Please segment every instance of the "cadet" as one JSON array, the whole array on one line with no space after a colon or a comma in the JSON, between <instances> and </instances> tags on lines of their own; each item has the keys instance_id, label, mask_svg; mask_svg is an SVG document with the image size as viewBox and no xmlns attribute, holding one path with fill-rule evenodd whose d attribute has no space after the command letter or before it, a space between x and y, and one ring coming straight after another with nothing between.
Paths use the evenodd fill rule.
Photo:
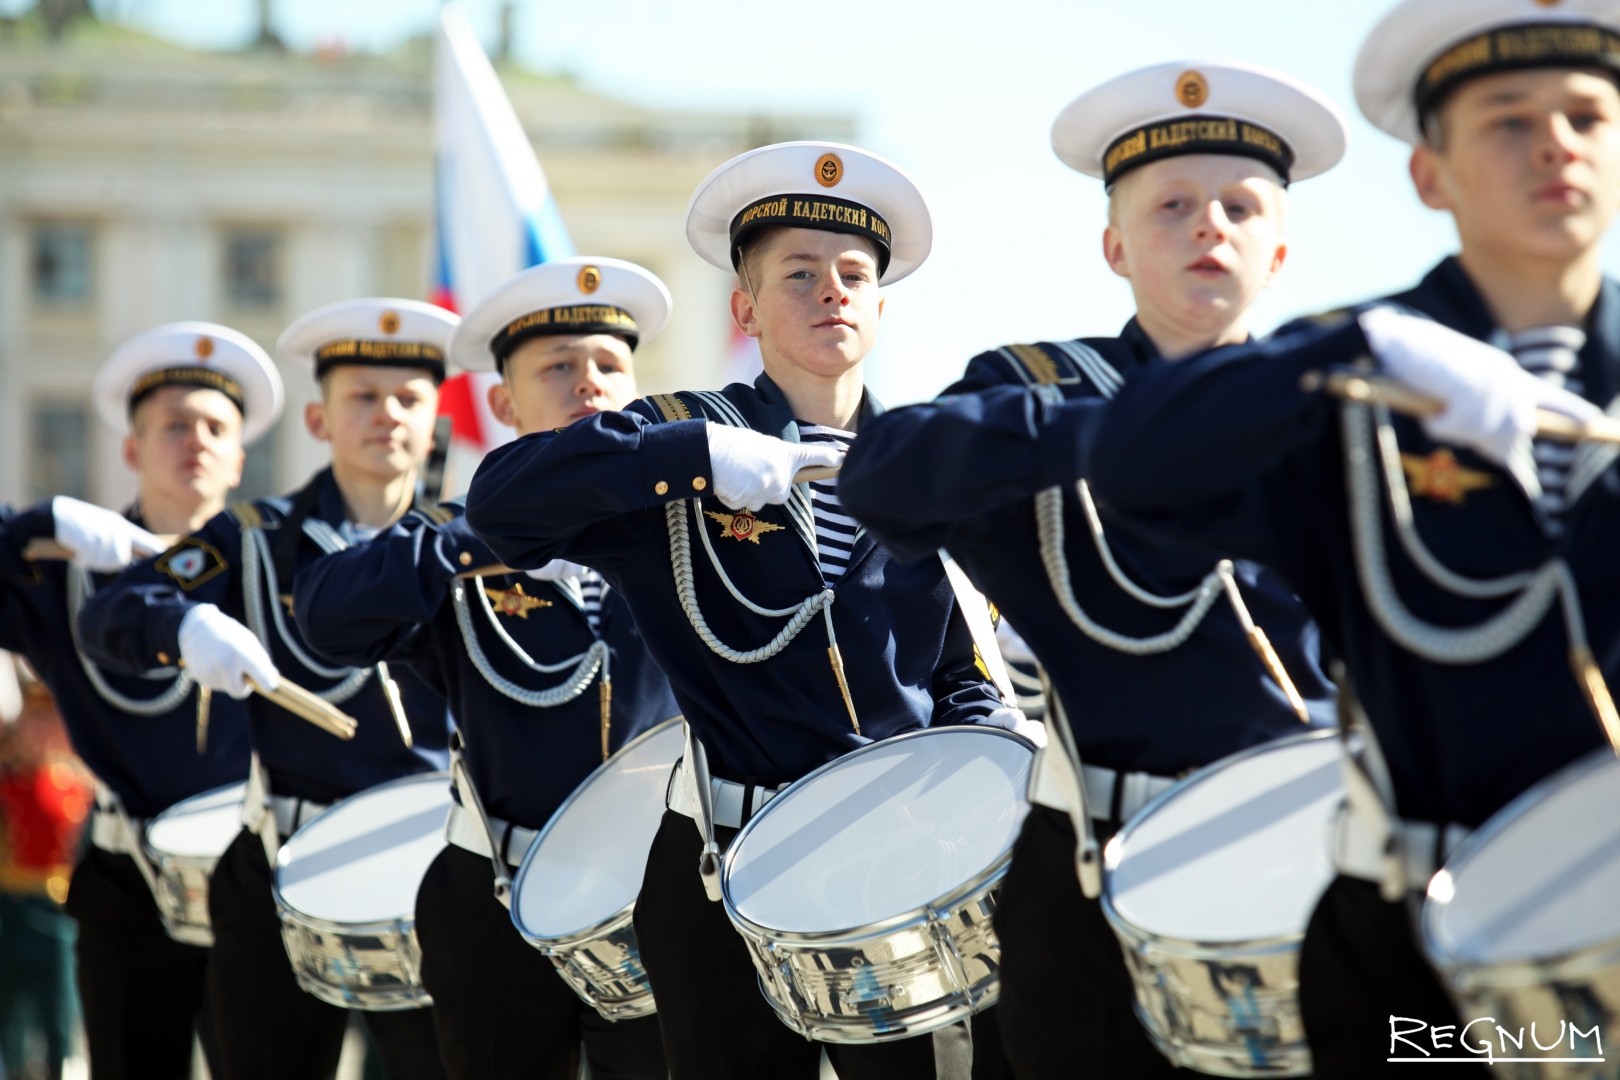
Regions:
<instances>
[{"instance_id":1,"label":"cadet","mask_svg":"<svg viewBox=\"0 0 1620 1080\"><path fill-rule=\"evenodd\" d=\"M880 408L862 386L862 362L875 340L883 305L878 285L902 279L920 264L931 245L927 206L908 178L888 162L850 146L790 142L749 151L720 167L699 186L688 211L687 236L707 262L742 275L730 301L737 326L760 341L766 371L754 385L653 397L499 449L486 459L469 492L468 519L507 565L530 568L560 557L593 566L625 597L707 758L717 811L712 830L720 846L782 786L868 741L939 723L985 721L999 702L974 665L972 643L937 564L902 567L840 511L834 483L793 484L798 469L831 463ZM762 997L746 949L697 873L707 831L678 797L653 843L635 921L674 1077L815 1077L820 1049L783 1026ZM870 1047L828 1046L841 1076L935 1076L935 1039L919 1038Z\"/></svg>"},{"instance_id":2,"label":"cadet","mask_svg":"<svg viewBox=\"0 0 1620 1080\"><path fill-rule=\"evenodd\" d=\"M499 838L504 875L509 876L558 807L611 750L678 712L666 679L649 658L624 600L593 571L562 561L525 574L468 575L500 562L458 515L442 524L407 519L366 545L319 560L298 576L294 605L300 630L313 647L346 663L407 660L447 692L477 800L460 791L448 828L449 844L431 866L418 894L416 926L444 1064L452 1077L478 1078L549 1076L574 1080L582 1034L593 1078L660 1078L667 1075L656 1017L608 1022L575 995L547 958L520 937L493 889L489 835ZM557 429L585 416L622 408L636 397L632 351L665 323L671 302L663 283L639 266L608 258L576 258L535 266L504 283L466 315L451 343L451 360L460 368L496 367L503 378L488 393L492 413L522 434Z\"/></svg>"},{"instance_id":3,"label":"cadet","mask_svg":"<svg viewBox=\"0 0 1620 1080\"><path fill-rule=\"evenodd\" d=\"M1377 738L1351 775L1352 808L1336 834L1337 877L1313 914L1301 957L1303 1014L1319 1077L1366 1077L1392 1053L1389 1017L1403 1015L1439 1026L1459 1019L1415 942L1410 906L1456 841L1532 784L1604 742L1582 684L1599 700L1620 656L1614 565L1617 482L1614 448L1530 446L1536 405L1581 417L1620 392L1620 290L1600 272L1600 248L1620 190L1620 94L1614 82L1620 21L1612 4L1574 0L1554 6L1522 0L1411 0L1385 16L1363 45L1354 79L1359 106L1378 127L1413 144L1410 172L1423 203L1452 214L1462 246L1414 288L1351 315L1317 319L1263 346L1212 353L1125 389L1098 430L1092 454L1098 496L1150 524L1190 532L1281 570L1317 615ZM1372 351L1386 373L1444 404L1440 414L1418 421L1302 389L1304 374Z\"/></svg>"},{"instance_id":4,"label":"cadet","mask_svg":"<svg viewBox=\"0 0 1620 1080\"><path fill-rule=\"evenodd\" d=\"M840 481L854 516L903 556L921 558L947 546L1047 666L1081 760L1085 799L1099 844L1185 771L1332 718L1332 691L1316 655L1314 626L1281 579L1253 564L1218 564L1205 550L1147 542L1109 527L1094 530L1081 435L1102 416L1122 382L1211 346L1248 340L1251 306L1284 263L1285 188L1334 166L1344 150L1343 126L1334 108L1308 87L1278 74L1220 63L1167 63L1119 76L1079 97L1056 119L1052 143L1065 164L1102 180L1110 196L1103 248L1112 270L1129 281L1138 311L1117 337L1009 346L974 357L963 379L932 404L896 410L877 420L852 451ZM995 915L1003 952L1000 1018L1004 1049L1020 1077L1180 1075L1151 1044L1133 1014L1134 992L1117 940L1095 900L1083 899L1075 868L1078 814L1045 770L1058 765L1063 739L1049 746ZM1242 605L1277 643L1281 672L1268 669L1229 603Z\"/></svg>"},{"instance_id":5,"label":"cadet","mask_svg":"<svg viewBox=\"0 0 1620 1080\"><path fill-rule=\"evenodd\" d=\"M205 740L198 728L198 697L193 679L169 663L148 663L132 676L104 670L80 651L74 625L80 609L113 572L166 546L154 534L188 534L218 513L241 477L246 446L267 431L282 411L283 391L279 374L264 350L240 333L213 323L166 324L138 334L112 353L96 377L92 396L103 424L123 438L123 460L137 475L136 501L121 515L62 495L25 511L0 510L0 647L23 654L52 692L76 752L97 778L97 800L66 904L78 927L75 958L90 1066L98 1078L189 1078L195 1029L211 1064L217 1060L213 1026L204 1005L208 950L171 940L160 919L142 843L145 821L184 798L246 778L249 736L239 704L215 702ZM54 540L69 551L70 561L36 558L39 542Z\"/></svg>"},{"instance_id":6,"label":"cadet","mask_svg":"<svg viewBox=\"0 0 1620 1080\"><path fill-rule=\"evenodd\" d=\"M371 535L416 510L418 468L429 447L445 353L456 318L438 307L409 300L369 299L338 303L311 312L286 329L277 344L281 354L313 363L321 400L305 406L310 434L331 444L332 463L296 494L234 505L158 558L130 568L89 602L79 625L86 649L97 662L130 672L183 660L192 678L234 697L247 696L247 678L271 690L284 677L337 705L358 720L358 735L348 744L258 696L246 703L255 754L244 811L244 829L219 861L210 894L216 960L209 972L209 997L220 1031L222 1080L327 1075L335 1068L348 1015L299 989L285 951L271 891L271 864L280 842L330 803L389 779L446 767L449 727L443 699L409 672L395 672L403 709L390 709L387 668L335 668L312 657L288 613L295 570ZM441 1075L430 1015L424 1010L365 1014L394 1078Z\"/></svg>"}]
</instances>

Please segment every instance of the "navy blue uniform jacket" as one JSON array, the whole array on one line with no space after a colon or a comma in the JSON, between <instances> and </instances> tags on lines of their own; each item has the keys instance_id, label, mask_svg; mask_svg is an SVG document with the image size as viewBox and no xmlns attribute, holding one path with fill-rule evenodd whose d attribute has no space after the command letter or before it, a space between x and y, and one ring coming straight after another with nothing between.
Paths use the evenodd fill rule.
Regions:
<instances>
[{"instance_id":1,"label":"navy blue uniform jacket","mask_svg":"<svg viewBox=\"0 0 1620 1080\"><path fill-rule=\"evenodd\" d=\"M1390 765L1398 810L1404 817L1474 826L1541 777L1602 744L1601 731L1571 676L1566 628L1556 606L1523 642L1492 662L1459 665L1427 662L1394 643L1369 610L1353 554L1339 401L1299 388L1304 372L1365 356L1367 345L1354 319L1341 316L1287 328L1267 343L1209 353L1129 385L1110 408L1091 445L1094 485L1104 498L1155 526L1203 539L1274 566L1294 584L1346 665ZM1579 450L1565 534L1552 539L1514 478L1466 449L1447 448L1459 466L1486 483L1457 499L1412 491L1418 534L1444 565L1469 578L1492 578L1535 568L1557 553L1567 560L1578 584L1591 645L1611 686L1620 672L1620 484L1613 464L1616 449L1590 445ZM1468 599L1446 592L1420 573L1394 536L1382 480L1380 516L1391 578L1402 601L1417 617L1442 627L1474 627L1502 609L1504 602ZM1448 258L1411 291L1390 299L1473 337L1488 341L1498 328L1483 300L1458 263ZM1620 390L1620 288L1606 280L1589 320L1580 363L1587 398L1606 406ZM1400 449L1414 467L1432 464L1438 447L1414 420L1394 419Z\"/></svg>"},{"instance_id":2,"label":"navy blue uniform jacket","mask_svg":"<svg viewBox=\"0 0 1620 1080\"><path fill-rule=\"evenodd\" d=\"M75 751L95 776L112 790L132 816L150 817L188 796L245 779L248 769L248 734L243 706L219 694L212 700L206 748L200 756L196 749L197 691L194 686L174 708L150 717L124 711L107 699L92 680L90 662L81 655L73 633L69 580L75 577L87 596L105 587L111 577L77 570L64 561L27 561L22 554L31 539L53 539L56 530L49 501L21 512L0 507L0 647L23 655L52 693ZM156 700L171 688L179 672L170 664L154 662L143 663L135 674L94 669L115 694L141 702Z\"/></svg>"},{"instance_id":3,"label":"navy blue uniform jacket","mask_svg":"<svg viewBox=\"0 0 1620 1080\"><path fill-rule=\"evenodd\" d=\"M1083 435L1111 407L1105 392L1164 362L1134 319L1118 337L997 349L974 357L962 379L932 403L896 409L875 421L852 450L839 480L844 502L854 515L903 556L918 557L945 546L1040 657L1063 701L1085 763L1170 776L1305 727L1259 661L1223 594L1187 640L1172 651L1137 657L1099 643L1079 629L1060 606L1042 561L1034 502L1036 492L1056 486L1063 491L1064 555L1079 606L1101 626L1136 639L1162 633L1176 625L1185 609L1152 608L1126 593L1109 574L1087 524L1074 482L1087 475ZM1276 648L1317 724L1333 719L1333 691L1320 666L1317 629L1283 581L1255 564L1240 561L1234 568L1245 603ZM1207 550L1130 534L1104 514L1105 537L1121 569L1136 584L1161 597L1195 589L1217 561Z\"/></svg>"},{"instance_id":4,"label":"navy blue uniform jacket","mask_svg":"<svg viewBox=\"0 0 1620 1080\"><path fill-rule=\"evenodd\" d=\"M231 616L247 624L244 521L260 530L273 550L296 497L259 500L227 509L165 554L130 567L106 585L86 607L79 623L85 649L97 662L128 671L143 670L179 657L178 627L193 604L212 603ZM246 701L252 740L276 794L328 803L396 777L447 767L449 720L443 698L408 670L394 672L413 734L414 750L405 748L377 678L371 674L346 701L332 702L359 721L356 738L346 743L255 694ZM323 664L325 673L310 669L294 650L319 663L299 635L288 610L291 603L291 574L271 588L263 567L259 574L269 652L282 677L316 693L331 690L349 674ZM312 501L308 522L297 539L292 566L295 571L326 554L309 532L323 529L334 534L346 520L342 495L328 468L315 476L307 492Z\"/></svg>"},{"instance_id":5,"label":"navy blue uniform jacket","mask_svg":"<svg viewBox=\"0 0 1620 1080\"><path fill-rule=\"evenodd\" d=\"M423 678L445 694L462 737L469 771L489 814L527 828L539 828L603 758L598 673L573 700L551 707L522 704L493 684L480 669L467 643L471 640L490 670L512 690L543 691L564 682L574 667L551 674L533 671L501 636L495 624L534 662L552 666L586 652L597 639L583 611L579 590L513 573L457 581L456 574L500 561L467 525L457 504L447 503L439 508L457 515L442 523L408 518L364 545L318 559L297 575L293 601L299 630L315 649L346 663L367 664L382 660L408 661ZM612 749L679 712L666 679L650 658L621 595L609 589L600 609L600 638L608 644L612 693L608 738ZM472 628L472 638L463 637L463 621Z\"/></svg>"},{"instance_id":6,"label":"navy blue uniform jacket","mask_svg":"<svg viewBox=\"0 0 1620 1080\"><path fill-rule=\"evenodd\" d=\"M741 782L784 784L867 742L937 723L975 722L999 704L975 662L970 638L938 562L901 564L864 532L856 540L849 569L836 585L832 615L862 733L855 732L829 661L827 632L820 614L773 660L737 665L712 652L694 630L676 594L666 504L681 512L675 535L688 537L699 608L721 643L746 652L771 642L787 620L752 613L734 600L711 563L696 530L707 530L720 564L745 597L767 609L789 608L825 589L814 546L808 485L797 486L788 504L763 508L750 539L738 539L725 522L731 511L712 496L705 409L743 421L752 429L796 441L794 417L784 395L765 375L752 387L736 383L710 395L683 393L635 402L625 410L587 418L557 432L530 435L491 452L474 478L467 500L467 519L506 565L530 569L558 557L594 566L626 598L655 660L669 676L682 711L706 747L713 774ZM860 423L864 426L879 410L867 394Z\"/></svg>"}]
</instances>

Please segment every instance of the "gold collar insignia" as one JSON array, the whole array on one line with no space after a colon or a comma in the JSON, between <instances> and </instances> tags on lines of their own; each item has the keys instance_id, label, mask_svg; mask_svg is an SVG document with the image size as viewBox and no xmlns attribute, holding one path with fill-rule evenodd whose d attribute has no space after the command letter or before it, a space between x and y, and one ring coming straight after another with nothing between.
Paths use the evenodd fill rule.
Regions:
<instances>
[{"instance_id":1,"label":"gold collar insignia","mask_svg":"<svg viewBox=\"0 0 1620 1080\"><path fill-rule=\"evenodd\" d=\"M745 540L758 546L760 535L774 531L780 531L785 527L771 523L759 521L752 512L745 509L733 514L729 514L705 510L705 515L720 523L723 536L728 536L740 542Z\"/></svg>"}]
</instances>

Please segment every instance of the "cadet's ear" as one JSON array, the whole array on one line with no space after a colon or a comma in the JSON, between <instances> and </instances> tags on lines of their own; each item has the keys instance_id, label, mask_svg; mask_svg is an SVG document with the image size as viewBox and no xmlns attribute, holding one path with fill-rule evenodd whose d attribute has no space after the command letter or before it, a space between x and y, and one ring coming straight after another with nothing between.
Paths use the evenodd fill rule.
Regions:
<instances>
[{"instance_id":1,"label":"cadet's ear","mask_svg":"<svg viewBox=\"0 0 1620 1080\"><path fill-rule=\"evenodd\" d=\"M121 454L123 462L132 471L138 472L138 459L136 441L132 432L123 438Z\"/></svg>"},{"instance_id":2,"label":"cadet's ear","mask_svg":"<svg viewBox=\"0 0 1620 1080\"><path fill-rule=\"evenodd\" d=\"M1417 194L1427 208L1445 211L1453 208L1448 190L1445 164L1439 152L1429 145L1420 145L1414 148L1409 163L1409 172Z\"/></svg>"},{"instance_id":3,"label":"cadet's ear","mask_svg":"<svg viewBox=\"0 0 1620 1080\"><path fill-rule=\"evenodd\" d=\"M1288 252L1288 247L1286 243L1279 243L1273 256L1267 281L1268 286L1282 268L1286 260Z\"/></svg>"},{"instance_id":4,"label":"cadet's ear","mask_svg":"<svg viewBox=\"0 0 1620 1080\"><path fill-rule=\"evenodd\" d=\"M493 415L502 424L515 429L519 428L518 417L513 403L510 389L504 379L490 385L487 394L487 401Z\"/></svg>"},{"instance_id":5,"label":"cadet's ear","mask_svg":"<svg viewBox=\"0 0 1620 1080\"><path fill-rule=\"evenodd\" d=\"M760 338L761 330L756 303L752 294L739 283L733 290L730 304L732 316L738 329L748 337Z\"/></svg>"},{"instance_id":6,"label":"cadet's ear","mask_svg":"<svg viewBox=\"0 0 1620 1080\"><path fill-rule=\"evenodd\" d=\"M1116 275L1127 279L1131 277L1129 263L1126 254L1122 231L1118 226L1111 224L1105 228L1102 239L1103 254L1107 263Z\"/></svg>"},{"instance_id":7,"label":"cadet's ear","mask_svg":"<svg viewBox=\"0 0 1620 1080\"><path fill-rule=\"evenodd\" d=\"M306 404L304 416L307 429L313 438L319 441L325 442L330 440L330 435L327 427L323 402L311 402Z\"/></svg>"}]
</instances>

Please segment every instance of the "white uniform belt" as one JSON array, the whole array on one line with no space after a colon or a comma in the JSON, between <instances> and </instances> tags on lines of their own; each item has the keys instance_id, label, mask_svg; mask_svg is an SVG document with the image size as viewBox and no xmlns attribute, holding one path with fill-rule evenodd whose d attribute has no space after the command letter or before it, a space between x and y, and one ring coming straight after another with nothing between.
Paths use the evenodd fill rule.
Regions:
<instances>
[{"instance_id":1,"label":"white uniform belt","mask_svg":"<svg viewBox=\"0 0 1620 1080\"><path fill-rule=\"evenodd\" d=\"M1124 822L1136 814L1142 807L1175 784L1178 779L1142 772L1124 772L1082 763L1081 770L1087 807L1092 819ZM1069 810L1061 782L1052 773L1063 764L1056 758L1061 749L1054 741L1037 758L1035 779L1030 789L1029 798L1034 803L1064 812Z\"/></svg>"},{"instance_id":2,"label":"white uniform belt","mask_svg":"<svg viewBox=\"0 0 1620 1080\"><path fill-rule=\"evenodd\" d=\"M96 848L115 854L133 854L130 831L126 830L118 812L114 809L97 805L93 811L90 826L90 841ZM130 817L129 822L133 832L135 844L141 842L146 824L146 819Z\"/></svg>"},{"instance_id":3,"label":"white uniform belt","mask_svg":"<svg viewBox=\"0 0 1620 1080\"><path fill-rule=\"evenodd\" d=\"M710 782L714 827L739 828L787 786L775 788L739 783L711 775ZM681 782L682 773L686 766L683 760L672 772L666 795L666 806L671 810L695 820L697 809L688 805L686 790L687 785ZM745 815L745 801L749 804Z\"/></svg>"},{"instance_id":4,"label":"white uniform belt","mask_svg":"<svg viewBox=\"0 0 1620 1080\"><path fill-rule=\"evenodd\" d=\"M458 803L453 802L446 823L445 837L448 843L485 858L492 857L488 838L476 814ZM488 821L489 831L503 843L502 859L510 866L519 866L529 848L539 834L539 830L522 827L491 817Z\"/></svg>"},{"instance_id":5,"label":"white uniform belt","mask_svg":"<svg viewBox=\"0 0 1620 1080\"><path fill-rule=\"evenodd\" d=\"M1414 892L1425 891L1430 880L1468 834L1469 829L1457 824L1440 825L1435 823L1391 818L1391 823L1397 831L1407 889ZM1344 875L1374 882L1384 881L1387 863L1384 840L1377 828L1351 812L1347 805L1341 807L1335 821L1333 857L1335 868Z\"/></svg>"},{"instance_id":6,"label":"white uniform belt","mask_svg":"<svg viewBox=\"0 0 1620 1080\"><path fill-rule=\"evenodd\" d=\"M267 790L267 772L255 758L249 773L241 813L241 823L251 831L258 832L266 808L273 817L279 836L284 839L291 836L302 825L327 808L329 804L288 796L275 794Z\"/></svg>"}]
</instances>

